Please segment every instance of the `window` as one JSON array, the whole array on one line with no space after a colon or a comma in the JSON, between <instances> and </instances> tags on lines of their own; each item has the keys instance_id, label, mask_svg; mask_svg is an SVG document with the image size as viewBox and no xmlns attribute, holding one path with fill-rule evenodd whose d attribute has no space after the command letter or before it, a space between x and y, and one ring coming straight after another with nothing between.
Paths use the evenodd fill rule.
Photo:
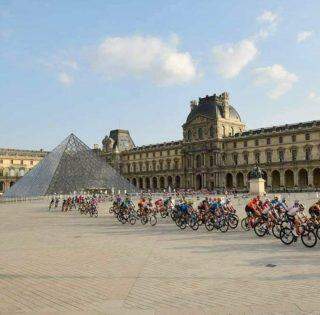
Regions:
<instances>
[{"instance_id":1,"label":"window","mask_svg":"<svg viewBox=\"0 0 320 315\"><path fill-rule=\"evenodd\" d=\"M296 142L296 135L292 135L292 142Z\"/></svg>"},{"instance_id":2,"label":"window","mask_svg":"<svg viewBox=\"0 0 320 315\"><path fill-rule=\"evenodd\" d=\"M167 153L168 157L170 154L170 150L168 150Z\"/></svg>"},{"instance_id":3,"label":"window","mask_svg":"<svg viewBox=\"0 0 320 315\"><path fill-rule=\"evenodd\" d=\"M259 140L257 139L255 139L255 146L259 146Z\"/></svg>"},{"instance_id":4,"label":"window","mask_svg":"<svg viewBox=\"0 0 320 315\"><path fill-rule=\"evenodd\" d=\"M223 132L223 137L227 136L226 135L226 131L225 126L222 126L222 132L223 130L222 134Z\"/></svg>"},{"instance_id":5,"label":"window","mask_svg":"<svg viewBox=\"0 0 320 315\"><path fill-rule=\"evenodd\" d=\"M159 170L163 170L163 161L160 161L159 164Z\"/></svg>"},{"instance_id":6,"label":"window","mask_svg":"<svg viewBox=\"0 0 320 315\"><path fill-rule=\"evenodd\" d=\"M191 130L188 130L187 135L188 142L189 141L191 141L192 137Z\"/></svg>"},{"instance_id":7,"label":"window","mask_svg":"<svg viewBox=\"0 0 320 315\"><path fill-rule=\"evenodd\" d=\"M155 152L154 153L153 151L152 156L155 157Z\"/></svg>"},{"instance_id":8,"label":"window","mask_svg":"<svg viewBox=\"0 0 320 315\"><path fill-rule=\"evenodd\" d=\"M234 129L235 128L231 127L231 135L234 136Z\"/></svg>"},{"instance_id":9,"label":"window","mask_svg":"<svg viewBox=\"0 0 320 315\"><path fill-rule=\"evenodd\" d=\"M214 129L211 125L210 130L210 137L213 138L214 136Z\"/></svg>"},{"instance_id":10,"label":"window","mask_svg":"<svg viewBox=\"0 0 320 315\"><path fill-rule=\"evenodd\" d=\"M0 176L3 176L3 170L1 168L0 172Z\"/></svg>"},{"instance_id":11,"label":"window","mask_svg":"<svg viewBox=\"0 0 320 315\"><path fill-rule=\"evenodd\" d=\"M162 156L162 151L160 151L160 156Z\"/></svg>"},{"instance_id":12,"label":"window","mask_svg":"<svg viewBox=\"0 0 320 315\"><path fill-rule=\"evenodd\" d=\"M214 164L214 161L213 156L210 156L210 166L211 168Z\"/></svg>"},{"instance_id":13,"label":"window","mask_svg":"<svg viewBox=\"0 0 320 315\"><path fill-rule=\"evenodd\" d=\"M306 141L310 140L310 134L308 133L305 134L305 139Z\"/></svg>"},{"instance_id":14,"label":"window","mask_svg":"<svg viewBox=\"0 0 320 315\"><path fill-rule=\"evenodd\" d=\"M175 170L178 170L179 166L179 164L177 160L174 161L174 166Z\"/></svg>"},{"instance_id":15,"label":"window","mask_svg":"<svg viewBox=\"0 0 320 315\"><path fill-rule=\"evenodd\" d=\"M20 162L20 165L23 165L24 163L24 161L22 159Z\"/></svg>"},{"instance_id":16,"label":"window","mask_svg":"<svg viewBox=\"0 0 320 315\"><path fill-rule=\"evenodd\" d=\"M267 145L270 145L271 143L271 139L269 138L267 138Z\"/></svg>"},{"instance_id":17,"label":"window","mask_svg":"<svg viewBox=\"0 0 320 315\"><path fill-rule=\"evenodd\" d=\"M188 168L191 168L191 157L188 157L187 160L187 164Z\"/></svg>"},{"instance_id":18,"label":"window","mask_svg":"<svg viewBox=\"0 0 320 315\"><path fill-rule=\"evenodd\" d=\"M11 164L13 164L13 162L15 161L11 160Z\"/></svg>"},{"instance_id":19,"label":"window","mask_svg":"<svg viewBox=\"0 0 320 315\"><path fill-rule=\"evenodd\" d=\"M233 159L234 165L238 165L238 154L236 153L234 154L233 155Z\"/></svg>"},{"instance_id":20,"label":"window","mask_svg":"<svg viewBox=\"0 0 320 315\"><path fill-rule=\"evenodd\" d=\"M249 163L248 159L248 155L246 152L244 155L244 163L247 164Z\"/></svg>"},{"instance_id":21,"label":"window","mask_svg":"<svg viewBox=\"0 0 320 315\"><path fill-rule=\"evenodd\" d=\"M279 160L280 162L284 162L284 151L282 150L280 151L279 152Z\"/></svg>"},{"instance_id":22,"label":"window","mask_svg":"<svg viewBox=\"0 0 320 315\"><path fill-rule=\"evenodd\" d=\"M297 159L297 149L293 148L291 151L292 157L292 161L296 161Z\"/></svg>"},{"instance_id":23,"label":"window","mask_svg":"<svg viewBox=\"0 0 320 315\"><path fill-rule=\"evenodd\" d=\"M281 135L279 138L279 143L282 144L283 142L283 137Z\"/></svg>"},{"instance_id":24,"label":"window","mask_svg":"<svg viewBox=\"0 0 320 315\"><path fill-rule=\"evenodd\" d=\"M271 163L272 161L272 151L267 151L266 156L267 154L267 163Z\"/></svg>"},{"instance_id":25,"label":"window","mask_svg":"<svg viewBox=\"0 0 320 315\"><path fill-rule=\"evenodd\" d=\"M225 154L222 154L222 162L225 163L226 158Z\"/></svg>"},{"instance_id":26,"label":"window","mask_svg":"<svg viewBox=\"0 0 320 315\"><path fill-rule=\"evenodd\" d=\"M307 147L305 151L305 157L306 161L310 161L311 159L311 147Z\"/></svg>"},{"instance_id":27,"label":"window","mask_svg":"<svg viewBox=\"0 0 320 315\"><path fill-rule=\"evenodd\" d=\"M179 154L178 153L178 150L176 148L175 150L175 155Z\"/></svg>"},{"instance_id":28,"label":"window","mask_svg":"<svg viewBox=\"0 0 320 315\"><path fill-rule=\"evenodd\" d=\"M3 160L1 158L0 163L1 164L3 164Z\"/></svg>"},{"instance_id":29,"label":"window","mask_svg":"<svg viewBox=\"0 0 320 315\"><path fill-rule=\"evenodd\" d=\"M201 167L202 165L202 160L201 155L197 155L196 160L196 167Z\"/></svg>"},{"instance_id":30,"label":"window","mask_svg":"<svg viewBox=\"0 0 320 315\"><path fill-rule=\"evenodd\" d=\"M234 148L238 147L237 146L237 144L236 140L233 144Z\"/></svg>"},{"instance_id":31,"label":"window","mask_svg":"<svg viewBox=\"0 0 320 315\"><path fill-rule=\"evenodd\" d=\"M244 141L244 147L247 147L248 144L247 141Z\"/></svg>"},{"instance_id":32,"label":"window","mask_svg":"<svg viewBox=\"0 0 320 315\"><path fill-rule=\"evenodd\" d=\"M201 141L203 138L203 132L202 128L199 128L198 131L198 137Z\"/></svg>"}]
</instances>

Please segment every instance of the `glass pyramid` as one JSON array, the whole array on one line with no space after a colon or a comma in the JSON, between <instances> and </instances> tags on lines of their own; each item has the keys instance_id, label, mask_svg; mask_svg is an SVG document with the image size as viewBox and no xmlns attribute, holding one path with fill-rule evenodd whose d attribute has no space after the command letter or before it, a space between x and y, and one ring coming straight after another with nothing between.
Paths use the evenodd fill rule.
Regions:
<instances>
[{"instance_id":1,"label":"glass pyramid","mask_svg":"<svg viewBox=\"0 0 320 315\"><path fill-rule=\"evenodd\" d=\"M56 194L72 194L76 191L79 192L85 189L89 189L114 190L117 194L118 190L130 192L135 192L136 188L125 179L103 159L73 134L71 134L31 170L4 193L4 197L9 198L40 196Z\"/></svg>"}]
</instances>

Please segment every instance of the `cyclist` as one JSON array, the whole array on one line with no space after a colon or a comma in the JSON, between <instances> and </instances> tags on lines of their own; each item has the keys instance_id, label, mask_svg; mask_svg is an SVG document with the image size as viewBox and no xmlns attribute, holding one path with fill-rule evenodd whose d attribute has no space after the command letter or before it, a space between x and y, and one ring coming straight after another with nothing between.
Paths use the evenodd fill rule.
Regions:
<instances>
[{"instance_id":1,"label":"cyclist","mask_svg":"<svg viewBox=\"0 0 320 315\"><path fill-rule=\"evenodd\" d=\"M313 220L318 219L320 218L320 200L317 201L317 202L312 205L309 209L309 213L311 217Z\"/></svg>"}]
</instances>

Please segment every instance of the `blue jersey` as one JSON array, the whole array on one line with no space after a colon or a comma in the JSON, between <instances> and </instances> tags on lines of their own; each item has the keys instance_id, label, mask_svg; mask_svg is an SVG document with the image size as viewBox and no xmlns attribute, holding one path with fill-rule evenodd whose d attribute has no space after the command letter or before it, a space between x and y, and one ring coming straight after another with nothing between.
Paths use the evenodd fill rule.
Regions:
<instances>
[{"instance_id":1,"label":"blue jersey","mask_svg":"<svg viewBox=\"0 0 320 315\"><path fill-rule=\"evenodd\" d=\"M180 211L184 213L187 213L188 211L188 205L184 204L181 204L179 207Z\"/></svg>"}]
</instances>

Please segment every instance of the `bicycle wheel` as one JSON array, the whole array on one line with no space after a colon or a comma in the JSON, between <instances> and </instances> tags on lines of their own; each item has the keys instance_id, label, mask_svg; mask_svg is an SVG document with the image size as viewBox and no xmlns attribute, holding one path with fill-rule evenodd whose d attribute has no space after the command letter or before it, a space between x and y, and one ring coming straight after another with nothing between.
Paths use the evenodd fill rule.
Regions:
<instances>
[{"instance_id":1,"label":"bicycle wheel","mask_svg":"<svg viewBox=\"0 0 320 315\"><path fill-rule=\"evenodd\" d=\"M295 239L295 237L291 229L287 227L281 229L280 236L281 241L286 245L290 245Z\"/></svg>"},{"instance_id":2,"label":"bicycle wheel","mask_svg":"<svg viewBox=\"0 0 320 315\"><path fill-rule=\"evenodd\" d=\"M141 222L144 226L148 221L148 219L145 215L141 217Z\"/></svg>"},{"instance_id":3,"label":"bicycle wheel","mask_svg":"<svg viewBox=\"0 0 320 315\"><path fill-rule=\"evenodd\" d=\"M246 217L247 218L243 218L241 221L241 226L243 230L248 231L250 230L249 221L248 223L248 218Z\"/></svg>"},{"instance_id":4,"label":"bicycle wheel","mask_svg":"<svg viewBox=\"0 0 320 315\"><path fill-rule=\"evenodd\" d=\"M268 231L267 224L266 222L260 221L262 222L258 222L254 227L254 231L255 233L258 237L262 237L266 235L267 231Z\"/></svg>"},{"instance_id":5,"label":"bicycle wheel","mask_svg":"<svg viewBox=\"0 0 320 315\"><path fill-rule=\"evenodd\" d=\"M168 216L168 212L164 211L161 212L161 217L164 218L166 218Z\"/></svg>"},{"instance_id":6,"label":"bicycle wheel","mask_svg":"<svg viewBox=\"0 0 320 315\"><path fill-rule=\"evenodd\" d=\"M180 228L180 229L184 230L186 228L187 224L187 223L184 219L182 220L178 220L178 225Z\"/></svg>"},{"instance_id":7,"label":"bicycle wheel","mask_svg":"<svg viewBox=\"0 0 320 315\"><path fill-rule=\"evenodd\" d=\"M219 230L223 233L227 232L229 228L228 222L224 219L221 219L220 223L219 224Z\"/></svg>"},{"instance_id":8,"label":"bicycle wheel","mask_svg":"<svg viewBox=\"0 0 320 315\"><path fill-rule=\"evenodd\" d=\"M207 220L205 223L205 227L208 231L212 231L214 228L214 222L211 220Z\"/></svg>"},{"instance_id":9,"label":"bicycle wheel","mask_svg":"<svg viewBox=\"0 0 320 315\"><path fill-rule=\"evenodd\" d=\"M272 230L272 234L273 234L275 238L279 239L280 238L281 226L279 224L275 224L274 226L273 224Z\"/></svg>"},{"instance_id":10,"label":"bicycle wheel","mask_svg":"<svg viewBox=\"0 0 320 315\"><path fill-rule=\"evenodd\" d=\"M149 221L151 226L155 226L157 223L157 217L155 215L151 215L153 216L150 216Z\"/></svg>"},{"instance_id":11,"label":"bicycle wheel","mask_svg":"<svg viewBox=\"0 0 320 315\"><path fill-rule=\"evenodd\" d=\"M230 215L228 219L228 223L229 227L233 229L237 228L239 221L238 217L235 215Z\"/></svg>"},{"instance_id":12,"label":"bicycle wheel","mask_svg":"<svg viewBox=\"0 0 320 315\"><path fill-rule=\"evenodd\" d=\"M191 227L192 229L193 230L195 231L198 230L199 226L199 223L197 219Z\"/></svg>"},{"instance_id":13,"label":"bicycle wheel","mask_svg":"<svg viewBox=\"0 0 320 315\"><path fill-rule=\"evenodd\" d=\"M130 216L129 219L130 224L133 225L136 223L136 218L134 216Z\"/></svg>"},{"instance_id":14,"label":"bicycle wheel","mask_svg":"<svg viewBox=\"0 0 320 315\"><path fill-rule=\"evenodd\" d=\"M311 231L305 231L301 236L301 240L302 242L306 247L310 248L314 247L317 243L317 237L314 231L310 230Z\"/></svg>"}]
</instances>

